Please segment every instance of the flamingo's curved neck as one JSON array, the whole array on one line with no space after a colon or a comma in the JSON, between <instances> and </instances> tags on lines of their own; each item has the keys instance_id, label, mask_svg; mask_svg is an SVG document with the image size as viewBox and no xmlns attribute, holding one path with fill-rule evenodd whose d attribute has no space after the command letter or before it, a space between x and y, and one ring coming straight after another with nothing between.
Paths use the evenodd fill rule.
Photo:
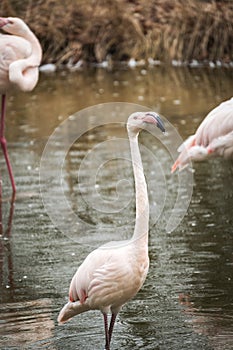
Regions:
<instances>
[{"instance_id":1,"label":"flamingo's curved neck","mask_svg":"<svg viewBox=\"0 0 233 350\"><path fill-rule=\"evenodd\" d=\"M38 71L38 67L40 64L42 57L42 50L39 42L35 35L31 31L28 27L28 30L22 37L28 41L31 45L31 54L26 58L17 60L10 64L9 69L9 79L12 83L17 85L22 91L31 91L35 86L37 82L39 73Z\"/></svg>"},{"instance_id":2,"label":"flamingo's curved neck","mask_svg":"<svg viewBox=\"0 0 233 350\"><path fill-rule=\"evenodd\" d=\"M149 203L148 199L147 186L144 174L141 156L138 144L138 134L135 135L129 135L131 153L133 168L135 182L136 204L136 219L134 233L132 239L135 240L142 239L145 243L147 247L148 236L149 216Z\"/></svg>"}]
</instances>

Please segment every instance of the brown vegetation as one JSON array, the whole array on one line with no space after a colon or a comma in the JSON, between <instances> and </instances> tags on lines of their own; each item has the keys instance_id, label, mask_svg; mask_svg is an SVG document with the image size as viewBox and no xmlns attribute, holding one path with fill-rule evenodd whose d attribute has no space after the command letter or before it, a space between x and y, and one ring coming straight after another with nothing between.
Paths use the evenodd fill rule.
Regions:
<instances>
[{"instance_id":1,"label":"brown vegetation","mask_svg":"<svg viewBox=\"0 0 233 350\"><path fill-rule=\"evenodd\" d=\"M44 53L43 59L44 63L52 62L63 64L69 62L74 64L81 59L87 62L100 62L110 57L114 61L122 61L133 58L137 60L150 58L168 63L172 60L189 61L193 59L201 61L205 60L226 62L233 61L233 1L169 0L69 0L40 0L36 1L30 0L2 0L0 6L0 16L17 16L23 18L37 35L42 45Z\"/></svg>"}]
</instances>

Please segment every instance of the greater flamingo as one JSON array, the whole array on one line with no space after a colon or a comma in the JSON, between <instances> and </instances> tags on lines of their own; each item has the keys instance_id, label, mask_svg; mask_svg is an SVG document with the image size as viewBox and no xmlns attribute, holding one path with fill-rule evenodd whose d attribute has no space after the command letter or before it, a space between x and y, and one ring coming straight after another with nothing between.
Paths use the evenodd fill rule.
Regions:
<instances>
[{"instance_id":1,"label":"greater flamingo","mask_svg":"<svg viewBox=\"0 0 233 350\"><path fill-rule=\"evenodd\" d=\"M144 175L140 152L138 145L138 135L142 128L145 128L146 124L154 124L164 132L165 131L163 123L158 115L153 112L137 112L130 115L127 124L127 129L129 138L135 183L136 203L136 219L134 232L131 240L116 242L111 242L104 245L93 251L88 255L75 274L70 284L69 297L69 301L62 309L58 317L58 322L63 323L76 315L86 311L96 309L101 311L104 317L105 335L105 346L106 350L110 350L110 343L116 316L126 302L136 295L144 283L148 270L149 265L148 248L148 238L149 206L146 181ZM107 316L108 312L112 314L109 327Z\"/></svg>"},{"instance_id":2,"label":"greater flamingo","mask_svg":"<svg viewBox=\"0 0 233 350\"><path fill-rule=\"evenodd\" d=\"M6 97L6 93L10 90L15 87L23 91L31 91L36 85L38 80L39 70L38 68L40 64L42 56L42 52L40 44L36 37L25 23L24 21L19 18L7 17L9 18L0 18L0 28L12 35L4 34L5 35L0 34L0 92L2 96L0 129L0 141L7 166L13 191L15 194L16 188L14 178L8 154L5 136Z\"/></svg>"},{"instance_id":3,"label":"greater flamingo","mask_svg":"<svg viewBox=\"0 0 233 350\"><path fill-rule=\"evenodd\" d=\"M202 160L210 156L219 156L228 159L233 159L233 98L223 102L209 113L202 122L198 128L195 134L190 136L177 150L181 153L173 165L171 171L174 172L178 167L180 171L187 166L190 160Z\"/></svg>"}]
</instances>

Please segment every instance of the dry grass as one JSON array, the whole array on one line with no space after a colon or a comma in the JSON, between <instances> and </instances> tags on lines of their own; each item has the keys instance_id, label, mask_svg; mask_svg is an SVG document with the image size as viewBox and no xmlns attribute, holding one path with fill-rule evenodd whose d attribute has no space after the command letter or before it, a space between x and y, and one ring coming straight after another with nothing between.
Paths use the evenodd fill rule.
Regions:
<instances>
[{"instance_id":1,"label":"dry grass","mask_svg":"<svg viewBox=\"0 0 233 350\"><path fill-rule=\"evenodd\" d=\"M233 61L233 1L170 0L105 0L40 0L36 2L32 0L2 0L0 6L0 16L18 16L23 18L37 35L43 47L44 54L43 62L65 63L69 61L73 64L82 59L86 62L100 62L109 57L114 61L127 60L132 57L138 60L150 58L168 62L174 59L184 61L198 60L221 61L226 62Z\"/></svg>"}]
</instances>

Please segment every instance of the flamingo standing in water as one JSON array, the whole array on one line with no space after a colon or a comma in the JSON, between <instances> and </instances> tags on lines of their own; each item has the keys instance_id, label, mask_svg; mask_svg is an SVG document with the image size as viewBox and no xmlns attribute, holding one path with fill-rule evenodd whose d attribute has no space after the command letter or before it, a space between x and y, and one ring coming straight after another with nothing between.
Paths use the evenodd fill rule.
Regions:
<instances>
[{"instance_id":1,"label":"flamingo standing in water","mask_svg":"<svg viewBox=\"0 0 233 350\"><path fill-rule=\"evenodd\" d=\"M0 28L12 35L4 34L5 35L0 34L0 92L2 96L0 128L0 142L6 162L11 182L13 193L15 193L16 189L14 178L7 150L7 146L5 136L6 97L6 93L10 90L15 87L23 91L31 91L35 86L38 80L39 72L38 68L40 64L42 56L42 52L40 44L38 40L22 19L9 17L7 18L0 18Z\"/></svg>"},{"instance_id":2,"label":"flamingo standing in water","mask_svg":"<svg viewBox=\"0 0 233 350\"><path fill-rule=\"evenodd\" d=\"M136 295L144 283L148 270L149 265L148 248L148 235L149 207L147 189L138 143L138 136L141 129L145 128L146 124L154 124L164 132L165 130L162 122L159 116L153 112L135 112L129 118L127 124L135 182L136 202L136 219L134 232L131 240L116 242L111 242L100 247L89 254L78 269L73 278L70 285L69 296L69 301L60 312L58 319L58 323L63 323L78 314L91 310L96 309L101 311L104 317L105 335L105 349L109 350L115 320L118 313L126 302ZM108 312L112 314L109 327L107 316Z\"/></svg>"},{"instance_id":3,"label":"flamingo standing in water","mask_svg":"<svg viewBox=\"0 0 233 350\"><path fill-rule=\"evenodd\" d=\"M190 160L202 160L211 155L214 156L220 156L226 159L233 159L233 98L223 102L209 113L199 126L195 134L190 136L178 149L180 155L173 165L171 171L174 172L178 167L180 171L187 166Z\"/></svg>"}]
</instances>

